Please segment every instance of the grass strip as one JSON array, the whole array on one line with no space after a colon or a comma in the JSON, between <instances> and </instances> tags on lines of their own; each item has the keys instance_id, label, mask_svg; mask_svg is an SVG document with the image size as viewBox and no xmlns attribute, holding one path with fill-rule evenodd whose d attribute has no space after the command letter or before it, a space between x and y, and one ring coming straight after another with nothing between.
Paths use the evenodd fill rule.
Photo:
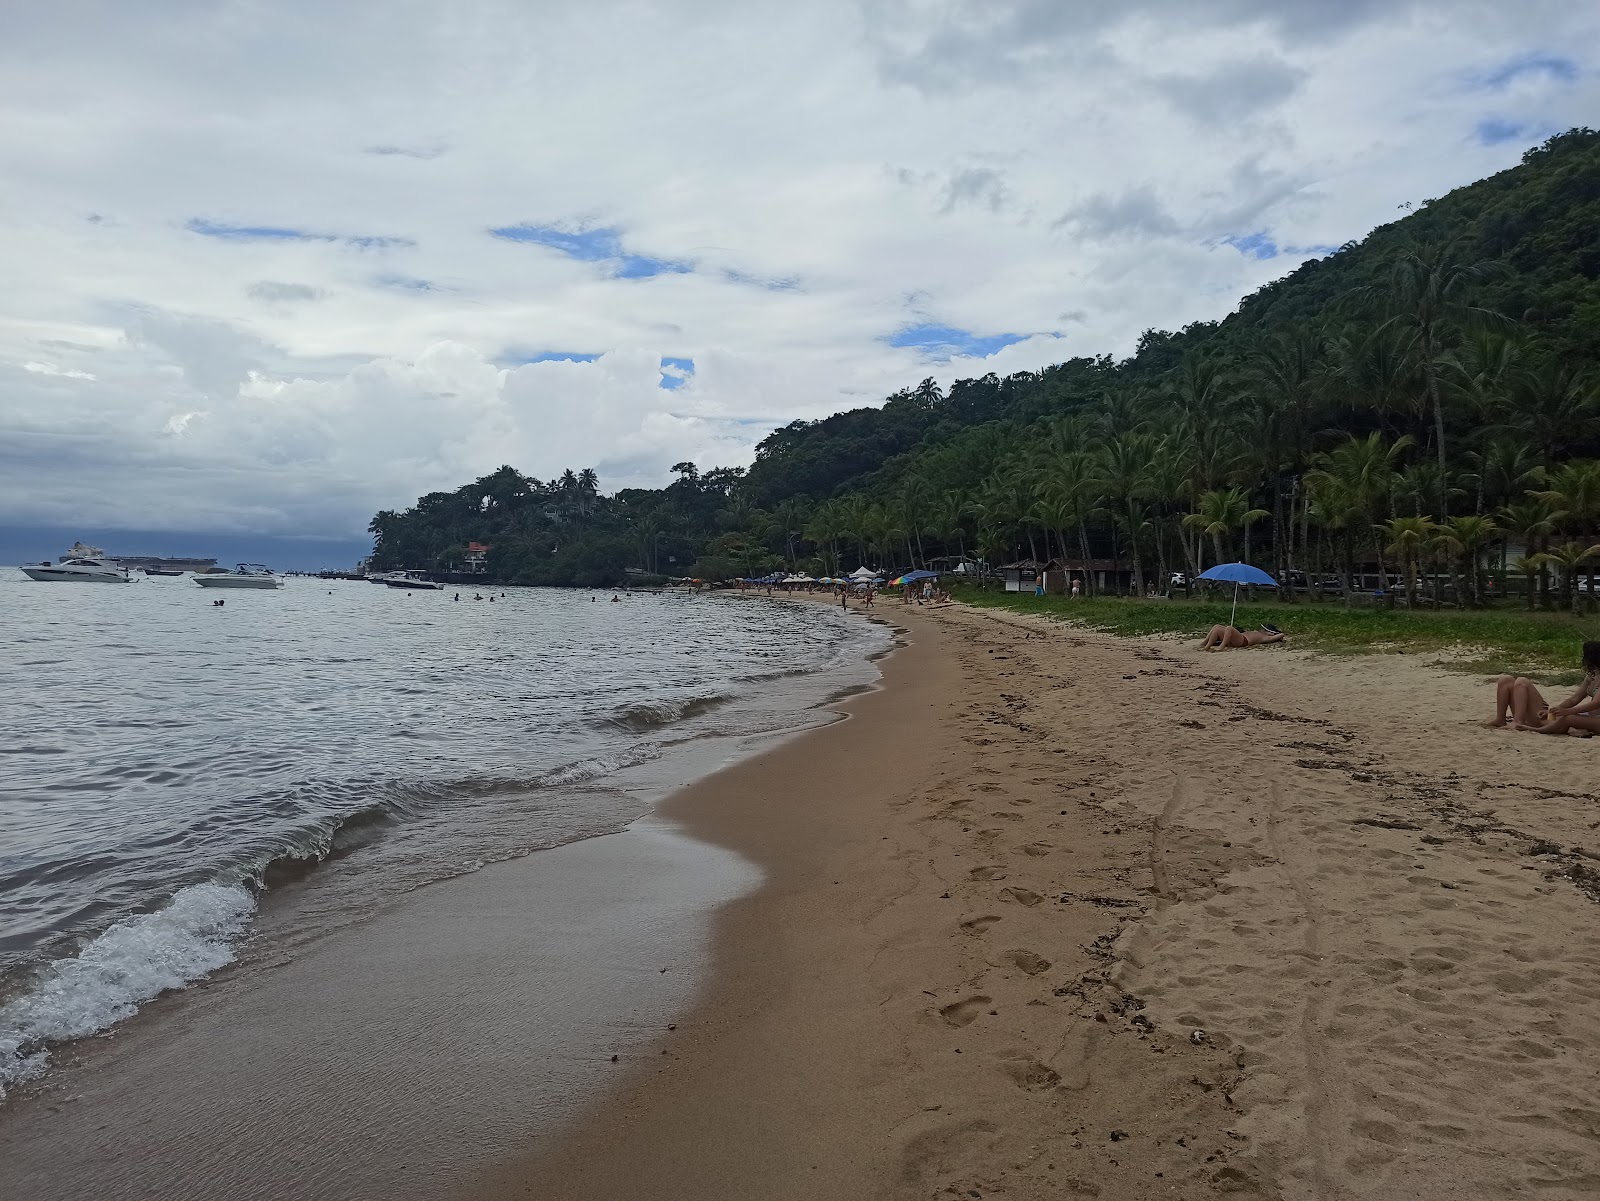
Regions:
<instances>
[{"instance_id":1,"label":"grass strip","mask_svg":"<svg viewBox=\"0 0 1600 1201\"><path fill-rule=\"evenodd\" d=\"M1436 655L1440 666L1475 673L1511 672L1553 683L1576 683L1583 675L1578 666L1582 641L1600 637L1600 618L1513 608L1474 610L1409 611L1380 608L1347 608L1341 604L1240 602L1236 623L1247 630L1269 621L1290 635L1291 645L1330 654L1404 653ZM1230 622L1230 600L1146 600L1127 598L1035 596L960 585L952 591L957 598L974 606L1047 616L1082 627L1123 636L1181 635L1199 638L1213 625Z\"/></svg>"}]
</instances>

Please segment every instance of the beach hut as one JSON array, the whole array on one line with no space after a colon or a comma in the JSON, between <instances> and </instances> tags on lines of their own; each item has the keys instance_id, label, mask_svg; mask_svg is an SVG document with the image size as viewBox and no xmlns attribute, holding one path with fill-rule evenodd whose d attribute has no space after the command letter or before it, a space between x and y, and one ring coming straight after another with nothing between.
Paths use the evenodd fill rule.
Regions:
<instances>
[{"instance_id":1,"label":"beach hut","mask_svg":"<svg viewBox=\"0 0 1600 1201\"><path fill-rule=\"evenodd\" d=\"M1033 593L1037 588L1042 567L1038 562L1030 559L1000 566L1000 570L1004 583L1004 591Z\"/></svg>"}]
</instances>

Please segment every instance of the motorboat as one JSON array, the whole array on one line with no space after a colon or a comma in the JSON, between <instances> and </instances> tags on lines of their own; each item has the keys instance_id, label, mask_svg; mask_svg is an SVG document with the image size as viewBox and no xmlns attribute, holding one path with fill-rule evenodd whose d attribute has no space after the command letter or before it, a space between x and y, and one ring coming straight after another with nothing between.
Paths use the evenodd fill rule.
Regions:
<instances>
[{"instance_id":1,"label":"motorboat","mask_svg":"<svg viewBox=\"0 0 1600 1201\"><path fill-rule=\"evenodd\" d=\"M436 590L444 590L444 584L423 578L419 573L397 571L388 573L382 581L389 587L405 589Z\"/></svg>"},{"instance_id":2,"label":"motorboat","mask_svg":"<svg viewBox=\"0 0 1600 1201\"><path fill-rule=\"evenodd\" d=\"M42 562L35 566L24 566L21 570L33 580L48 582L131 582L128 570L103 557L80 556L67 558L56 564Z\"/></svg>"},{"instance_id":3,"label":"motorboat","mask_svg":"<svg viewBox=\"0 0 1600 1201\"><path fill-rule=\"evenodd\" d=\"M179 577L185 574L185 569L146 566L141 569L146 576L173 577Z\"/></svg>"},{"instance_id":4,"label":"motorboat","mask_svg":"<svg viewBox=\"0 0 1600 1201\"><path fill-rule=\"evenodd\" d=\"M282 582L265 565L242 562L234 572L196 574L193 578L195 583L204 587L242 589L274 589L282 587Z\"/></svg>"}]
</instances>

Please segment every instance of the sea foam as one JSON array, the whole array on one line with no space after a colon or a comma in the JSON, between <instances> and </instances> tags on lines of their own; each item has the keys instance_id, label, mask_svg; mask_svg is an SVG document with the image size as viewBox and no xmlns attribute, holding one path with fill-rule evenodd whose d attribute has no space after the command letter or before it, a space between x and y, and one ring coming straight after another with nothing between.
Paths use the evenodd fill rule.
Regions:
<instances>
[{"instance_id":1,"label":"sea foam","mask_svg":"<svg viewBox=\"0 0 1600 1201\"><path fill-rule=\"evenodd\" d=\"M134 1014L139 1005L170 989L177 989L230 963L235 957L233 942L244 931L256 907L252 893L243 887L200 883L180 889L162 910L128 918L103 931L74 957L58 960L42 968L30 987L0 1006L0 1098L7 1088L40 1073L48 1063L48 1045L97 1033Z\"/></svg>"}]
</instances>

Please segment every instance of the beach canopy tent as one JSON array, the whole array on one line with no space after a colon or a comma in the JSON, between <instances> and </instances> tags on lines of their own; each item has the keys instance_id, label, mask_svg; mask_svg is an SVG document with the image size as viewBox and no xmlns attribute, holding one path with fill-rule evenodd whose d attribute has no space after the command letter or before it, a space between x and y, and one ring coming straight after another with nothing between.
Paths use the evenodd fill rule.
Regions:
<instances>
[{"instance_id":1,"label":"beach canopy tent","mask_svg":"<svg viewBox=\"0 0 1600 1201\"><path fill-rule=\"evenodd\" d=\"M1223 582L1231 582L1235 584L1230 624L1235 624L1239 586L1245 584L1278 588L1277 580L1263 570L1242 562L1215 565L1201 574L1196 579Z\"/></svg>"},{"instance_id":2,"label":"beach canopy tent","mask_svg":"<svg viewBox=\"0 0 1600 1201\"><path fill-rule=\"evenodd\" d=\"M848 577L853 581L863 582L871 580L878 576L878 572L861 565Z\"/></svg>"}]
</instances>

